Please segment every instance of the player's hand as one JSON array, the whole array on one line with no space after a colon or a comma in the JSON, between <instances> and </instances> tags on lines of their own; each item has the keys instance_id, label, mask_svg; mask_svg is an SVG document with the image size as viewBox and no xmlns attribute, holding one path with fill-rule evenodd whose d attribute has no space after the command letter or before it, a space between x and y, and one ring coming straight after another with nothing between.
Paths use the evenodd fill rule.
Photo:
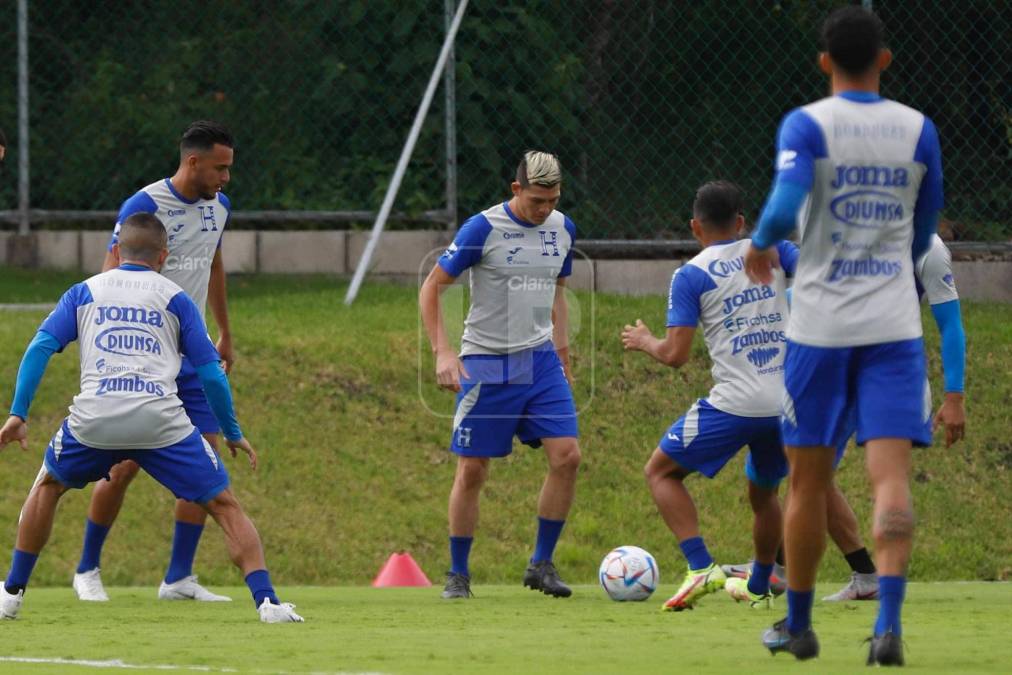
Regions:
<instances>
[{"instance_id":1,"label":"player's hand","mask_svg":"<svg viewBox=\"0 0 1012 675\"><path fill-rule=\"evenodd\" d=\"M745 271L751 282L769 284L773 279L773 270L779 266L779 257L775 245L763 250L756 248L754 244L749 247L744 259Z\"/></svg>"},{"instance_id":2,"label":"player's hand","mask_svg":"<svg viewBox=\"0 0 1012 675\"><path fill-rule=\"evenodd\" d=\"M226 443L233 458L237 457L237 450L243 451L247 456L252 470L256 471L258 463L257 453L245 437L235 441L231 441L226 439Z\"/></svg>"},{"instance_id":3,"label":"player's hand","mask_svg":"<svg viewBox=\"0 0 1012 675\"><path fill-rule=\"evenodd\" d=\"M632 351L646 351L646 346L653 337L648 326L637 318L635 326L626 324L622 332L621 337L624 349Z\"/></svg>"},{"instance_id":4,"label":"player's hand","mask_svg":"<svg viewBox=\"0 0 1012 675\"><path fill-rule=\"evenodd\" d=\"M218 353L222 361L224 370L227 376L229 374L234 363L235 359L231 336L221 336L216 345Z\"/></svg>"},{"instance_id":5,"label":"player's hand","mask_svg":"<svg viewBox=\"0 0 1012 675\"><path fill-rule=\"evenodd\" d=\"M946 448L950 447L965 436L965 412L963 398L963 394L955 392L945 393L945 400L934 418L933 430L937 430L940 425L945 426L945 436Z\"/></svg>"},{"instance_id":6,"label":"player's hand","mask_svg":"<svg viewBox=\"0 0 1012 675\"><path fill-rule=\"evenodd\" d=\"M18 416L11 415L0 430L0 448L12 442L17 441L23 450L28 450L27 437L27 423Z\"/></svg>"},{"instance_id":7,"label":"player's hand","mask_svg":"<svg viewBox=\"0 0 1012 675\"><path fill-rule=\"evenodd\" d=\"M468 378L469 376L458 356L453 351L445 351L437 354L436 361L436 377L438 385L442 388L457 392L461 392L461 378Z\"/></svg>"}]
</instances>

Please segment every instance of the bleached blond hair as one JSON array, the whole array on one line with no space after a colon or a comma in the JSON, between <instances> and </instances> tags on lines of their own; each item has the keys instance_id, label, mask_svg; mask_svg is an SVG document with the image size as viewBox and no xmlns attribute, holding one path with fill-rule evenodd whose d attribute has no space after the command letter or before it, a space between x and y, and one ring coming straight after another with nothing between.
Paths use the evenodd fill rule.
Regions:
<instances>
[{"instance_id":1,"label":"bleached blond hair","mask_svg":"<svg viewBox=\"0 0 1012 675\"><path fill-rule=\"evenodd\" d=\"M558 157L548 152L527 150L517 169L516 180L521 186L525 188L533 184L545 187L553 187L561 183L562 177L561 167Z\"/></svg>"}]
</instances>

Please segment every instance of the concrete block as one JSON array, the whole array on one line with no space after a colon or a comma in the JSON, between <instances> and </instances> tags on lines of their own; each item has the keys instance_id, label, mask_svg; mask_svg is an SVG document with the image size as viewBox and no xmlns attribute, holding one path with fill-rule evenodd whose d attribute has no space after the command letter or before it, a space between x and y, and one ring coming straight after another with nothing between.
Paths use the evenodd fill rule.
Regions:
<instances>
[{"instance_id":1,"label":"concrete block","mask_svg":"<svg viewBox=\"0 0 1012 675\"><path fill-rule=\"evenodd\" d=\"M681 266L682 260L596 260L595 264L596 280L596 291L630 295L647 295L652 294L665 295L669 292L671 278L675 269Z\"/></svg>"},{"instance_id":2,"label":"concrete block","mask_svg":"<svg viewBox=\"0 0 1012 675\"><path fill-rule=\"evenodd\" d=\"M104 262L112 232L111 227L107 230L95 231L81 231L80 236L80 264L83 272L90 274L100 273Z\"/></svg>"},{"instance_id":3,"label":"concrete block","mask_svg":"<svg viewBox=\"0 0 1012 675\"><path fill-rule=\"evenodd\" d=\"M226 273L252 273L257 271L257 232L253 231L231 230L226 230L223 235L222 244L222 256Z\"/></svg>"},{"instance_id":4,"label":"concrete block","mask_svg":"<svg viewBox=\"0 0 1012 675\"><path fill-rule=\"evenodd\" d=\"M428 230L424 231L402 231L384 232L375 250L370 265L370 274L387 275L411 275L424 277L435 263L438 257L452 241L454 232L449 231ZM370 232L348 232L348 274L354 273L368 241Z\"/></svg>"},{"instance_id":5,"label":"concrete block","mask_svg":"<svg viewBox=\"0 0 1012 675\"><path fill-rule=\"evenodd\" d=\"M996 301L1008 303L1012 303L1012 261L953 261L953 275L960 298L969 300L982 301Z\"/></svg>"},{"instance_id":6,"label":"concrete block","mask_svg":"<svg viewBox=\"0 0 1012 675\"><path fill-rule=\"evenodd\" d=\"M346 274L345 260L346 231L262 231L257 233L259 238L259 258L257 268L259 272L270 273L304 274L311 273Z\"/></svg>"},{"instance_id":7,"label":"concrete block","mask_svg":"<svg viewBox=\"0 0 1012 675\"><path fill-rule=\"evenodd\" d=\"M8 243L12 233L8 231L0 231L0 266L9 264L7 257Z\"/></svg>"},{"instance_id":8,"label":"concrete block","mask_svg":"<svg viewBox=\"0 0 1012 675\"><path fill-rule=\"evenodd\" d=\"M34 233L38 243L38 265L43 268L67 270L78 269L80 262L79 254L80 250L80 233L76 231L51 231L41 230Z\"/></svg>"}]
</instances>

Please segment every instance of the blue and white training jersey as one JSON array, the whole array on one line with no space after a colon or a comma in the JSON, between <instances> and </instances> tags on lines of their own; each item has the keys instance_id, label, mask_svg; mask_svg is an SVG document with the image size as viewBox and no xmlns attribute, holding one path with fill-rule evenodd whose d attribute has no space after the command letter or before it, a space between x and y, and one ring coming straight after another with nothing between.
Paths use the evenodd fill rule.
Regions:
<instances>
[{"instance_id":1,"label":"blue and white training jersey","mask_svg":"<svg viewBox=\"0 0 1012 675\"><path fill-rule=\"evenodd\" d=\"M943 202L940 148L933 122L916 110L867 92L845 92L794 110L783 119L778 138L777 180L795 183L810 193L799 215L800 252L788 337L801 344L828 347L848 347L920 338L922 332L911 250L915 209L937 213Z\"/></svg>"},{"instance_id":2,"label":"blue and white training jersey","mask_svg":"<svg viewBox=\"0 0 1012 675\"><path fill-rule=\"evenodd\" d=\"M707 399L712 406L724 412L745 417L770 417L779 415L783 397L783 367L789 311L786 294L788 277L793 276L798 258L798 248L790 242L782 242L777 245L781 268L775 269L772 284L753 284L744 271L744 256L751 244L749 239L711 245L674 272L671 283L667 316L667 327L702 325L705 341L713 364L711 373L715 384Z\"/></svg>"},{"instance_id":3,"label":"blue and white training jersey","mask_svg":"<svg viewBox=\"0 0 1012 675\"><path fill-rule=\"evenodd\" d=\"M959 299L952 270L951 253L939 235L935 234L932 239L930 247L917 263L916 268L916 276L921 296L931 305L937 305Z\"/></svg>"},{"instance_id":4,"label":"blue and white training jersey","mask_svg":"<svg viewBox=\"0 0 1012 675\"><path fill-rule=\"evenodd\" d=\"M145 187L126 200L121 207L109 248L117 242L121 224L130 215L140 212L153 214L161 221L167 231L169 255L161 270L162 275L179 285L192 298L203 318L207 298L211 263L218 247L231 211L230 200L220 191L213 199L189 201L176 191L167 177Z\"/></svg>"},{"instance_id":5,"label":"blue and white training jersey","mask_svg":"<svg viewBox=\"0 0 1012 675\"><path fill-rule=\"evenodd\" d=\"M513 214L505 202L468 219L461 227L451 245L437 262L451 276L456 277L470 268L470 306L462 339L461 356L477 354L507 354L540 345L553 337L552 315L557 279L571 275L573 246L577 230L571 220L561 212L553 211L542 225L527 223Z\"/></svg>"},{"instance_id":6,"label":"blue and white training jersey","mask_svg":"<svg viewBox=\"0 0 1012 675\"><path fill-rule=\"evenodd\" d=\"M80 390L69 409L68 425L74 436L88 447L115 450L135 450L167 447L185 439L194 429L177 395L176 380L184 353L196 367L220 360L196 306L177 284L145 267L125 265L82 281L67 291L39 330L50 334L64 347L76 339L80 345Z\"/></svg>"}]
</instances>

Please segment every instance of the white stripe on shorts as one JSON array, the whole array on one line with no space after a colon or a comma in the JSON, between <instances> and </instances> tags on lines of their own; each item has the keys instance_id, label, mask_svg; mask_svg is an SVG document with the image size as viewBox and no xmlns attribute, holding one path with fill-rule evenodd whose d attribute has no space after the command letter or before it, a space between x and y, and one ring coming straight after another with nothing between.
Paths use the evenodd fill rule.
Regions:
<instances>
[{"instance_id":1,"label":"white stripe on shorts","mask_svg":"<svg viewBox=\"0 0 1012 675\"><path fill-rule=\"evenodd\" d=\"M58 462L63 448L63 437L64 433L62 425L52 439L52 445L56 461Z\"/></svg>"},{"instance_id":2,"label":"white stripe on shorts","mask_svg":"<svg viewBox=\"0 0 1012 675\"><path fill-rule=\"evenodd\" d=\"M477 403L482 383L478 383L462 398L456 412L454 417L452 430L455 432L462 422L465 417L467 416Z\"/></svg>"},{"instance_id":3,"label":"white stripe on shorts","mask_svg":"<svg viewBox=\"0 0 1012 675\"><path fill-rule=\"evenodd\" d=\"M201 440L203 444L205 452L211 461L216 471L218 468L218 462L217 458L213 449L207 441L202 435Z\"/></svg>"},{"instance_id":4,"label":"white stripe on shorts","mask_svg":"<svg viewBox=\"0 0 1012 675\"><path fill-rule=\"evenodd\" d=\"M686 414L683 429L682 439L683 447L687 448L698 435L699 429L699 402L693 404Z\"/></svg>"}]
</instances>

